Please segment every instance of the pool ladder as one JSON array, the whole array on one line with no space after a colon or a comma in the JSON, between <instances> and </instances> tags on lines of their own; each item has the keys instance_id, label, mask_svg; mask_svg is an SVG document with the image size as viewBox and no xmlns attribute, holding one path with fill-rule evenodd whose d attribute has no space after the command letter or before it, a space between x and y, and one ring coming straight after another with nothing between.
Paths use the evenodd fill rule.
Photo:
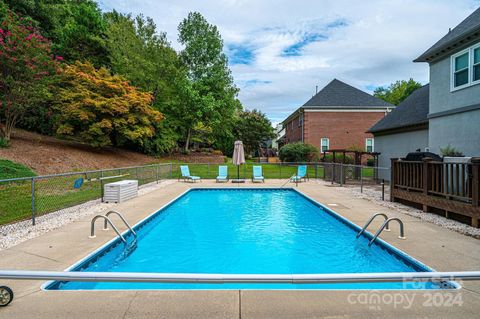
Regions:
<instances>
[{"instance_id":1,"label":"pool ladder","mask_svg":"<svg viewBox=\"0 0 480 319\"><path fill-rule=\"evenodd\" d=\"M137 234L123 216L122 214L117 211L113 210L112 210L103 215L97 215L91 219L91 232L89 238L95 238L95 223L99 218L103 218L104 220L104 226L103 230L108 230L108 223L116 233L122 242L127 243L126 239L124 237L119 231L117 227L114 224L109 217L109 215L114 214L120 217L120 218L134 236L137 237Z\"/></svg>"},{"instance_id":2,"label":"pool ladder","mask_svg":"<svg viewBox=\"0 0 480 319\"><path fill-rule=\"evenodd\" d=\"M356 237L358 238L364 233L366 229L376 217L380 216L384 217L385 220L368 244L370 247L373 243L384 230L386 231L390 231L389 224L389 223L393 221L397 221L399 224L400 230L400 234L399 239L406 239L404 232L404 225L402 221L398 218L394 217L395 218L388 218L387 214L381 213L377 213L372 216L357 234Z\"/></svg>"}]
</instances>

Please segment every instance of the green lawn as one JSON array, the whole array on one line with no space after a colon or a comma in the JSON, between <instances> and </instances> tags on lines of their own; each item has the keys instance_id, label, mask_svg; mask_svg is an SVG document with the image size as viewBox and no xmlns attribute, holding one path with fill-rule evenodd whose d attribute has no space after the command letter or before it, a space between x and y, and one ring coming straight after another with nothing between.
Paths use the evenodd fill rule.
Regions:
<instances>
[{"instance_id":1,"label":"green lawn","mask_svg":"<svg viewBox=\"0 0 480 319\"><path fill-rule=\"evenodd\" d=\"M102 182L98 178L102 176L99 172L86 175L80 173L71 176L55 177L44 179L35 179L35 206L36 216L83 203L101 197ZM32 199L31 195L32 187L31 179L21 181L0 183L0 225L20 220L31 218L32 212ZM160 179L180 178L180 163L165 164L167 165L146 167L138 169L121 169L105 172L103 176L109 178L102 183L108 183L124 179L138 179L140 185ZM285 181L297 172L297 165L277 164L262 164L263 174L266 179L284 179ZM215 179L218 174L218 164L195 164L188 164L191 174L206 179ZM308 165L307 173L309 178L324 178L325 169L320 165ZM260 164L248 162L239 168L240 178L248 179L252 177L253 166ZM222 165L228 165L229 178L237 178L237 166L230 163ZM363 178L373 177L373 168L363 168ZM84 178L84 184L78 189L73 188L74 182L79 178ZM26 176L34 176L32 171L18 168Z\"/></svg>"},{"instance_id":2,"label":"green lawn","mask_svg":"<svg viewBox=\"0 0 480 319\"><path fill-rule=\"evenodd\" d=\"M37 175L32 171L32 170L25 166L21 164L13 162L9 160L4 159L0 159L0 179L6 179L24 177L28 177Z\"/></svg>"},{"instance_id":3,"label":"green lawn","mask_svg":"<svg viewBox=\"0 0 480 319\"><path fill-rule=\"evenodd\" d=\"M297 165L277 164L261 164L249 162L242 165L238 168L239 177L242 178L251 179L253 172L253 166L260 165L262 166L263 176L267 179L287 179L297 173ZM237 167L231 163L225 164L196 164L190 163L188 164L191 175L198 176L204 179L215 179L218 174L218 167L221 165L226 165L228 169L229 178L237 178ZM323 177L323 166L308 165L307 174L309 178ZM175 163L173 166L173 178L181 178L180 164Z\"/></svg>"}]
</instances>

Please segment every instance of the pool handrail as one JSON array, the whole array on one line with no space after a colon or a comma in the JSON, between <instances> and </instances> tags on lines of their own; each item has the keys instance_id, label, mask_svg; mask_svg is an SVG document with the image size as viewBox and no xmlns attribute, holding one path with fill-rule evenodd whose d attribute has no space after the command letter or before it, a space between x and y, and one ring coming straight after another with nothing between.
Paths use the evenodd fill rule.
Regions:
<instances>
[{"instance_id":1,"label":"pool handrail","mask_svg":"<svg viewBox=\"0 0 480 319\"><path fill-rule=\"evenodd\" d=\"M110 224L113 230L117 233L118 237L122 240L123 243L127 243L125 239L116 227L109 218L103 215L97 215L93 217L91 221L91 233L89 237L91 238L95 238L95 223L97 219L102 218Z\"/></svg>"},{"instance_id":2,"label":"pool handrail","mask_svg":"<svg viewBox=\"0 0 480 319\"><path fill-rule=\"evenodd\" d=\"M129 224L121 213L115 210L111 210L108 212L103 216L108 217L110 216L108 215L114 214L120 217L120 218L127 227L136 238L137 236L137 235L133 228ZM104 219L104 226L103 230L108 230L107 219Z\"/></svg>"},{"instance_id":3,"label":"pool handrail","mask_svg":"<svg viewBox=\"0 0 480 319\"><path fill-rule=\"evenodd\" d=\"M369 219L358 233L357 232L356 238L359 238L371 223L377 216L381 216L384 217L385 220L388 220L388 216L384 213L377 213L373 215L372 215L370 219ZM390 231L388 223L387 224L385 228L385 231Z\"/></svg>"},{"instance_id":4,"label":"pool handrail","mask_svg":"<svg viewBox=\"0 0 480 319\"><path fill-rule=\"evenodd\" d=\"M404 232L404 225L402 221L398 218L394 217L395 218L390 218L385 221L373 237L369 243L368 246L371 246L373 243L378 237L387 225L392 221L396 221L399 223L400 231L399 239L406 239Z\"/></svg>"}]
</instances>

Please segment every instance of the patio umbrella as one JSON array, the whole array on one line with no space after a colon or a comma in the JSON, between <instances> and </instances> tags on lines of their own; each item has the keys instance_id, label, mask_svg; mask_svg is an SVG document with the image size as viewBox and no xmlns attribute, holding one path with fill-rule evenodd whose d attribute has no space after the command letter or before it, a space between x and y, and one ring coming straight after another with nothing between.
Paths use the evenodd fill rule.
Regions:
<instances>
[{"instance_id":1,"label":"patio umbrella","mask_svg":"<svg viewBox=\"0 0 480 319\"><path fill-rule=\"evenodd\" d=\"M242 141L235 141L234 146L234 150L232 160L234 165L237 165L237 179L239 179L239 167L240 165L245 163L245 161L244 150Z\"/></svg>"}]
</instances>

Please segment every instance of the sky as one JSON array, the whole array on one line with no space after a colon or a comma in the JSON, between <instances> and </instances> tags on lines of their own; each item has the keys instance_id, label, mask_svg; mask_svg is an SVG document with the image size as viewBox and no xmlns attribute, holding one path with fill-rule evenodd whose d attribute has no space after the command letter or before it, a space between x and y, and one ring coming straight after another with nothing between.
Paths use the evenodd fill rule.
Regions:
<instances>
[{"instance_id":1,"label":"sky","mask_svg":"<svg viewBox=\"0 0 480 319\"><path fill-rule=\"evenodd\" d=\"M153 18L159 30L167 33L167 37L176 50L183 49L177 41L177 26L192 11L198 11L211 23L218 27L224 42L224 50L228 57L235 83L240 88L239 99L247 109L258 109L265 113L274 124L279 123L314 95L316 86L320 89L335 78L370 93L377 87L386 86L397 80L413 78L423 84L428 83L428 64L411 62L480 6L480 0L371 0L367 1L325 0L227 0L221 1L201 0L99 0L100 7L105 11L116 10L123 13L141 14Z\"/></svg>"}]
</instances>

